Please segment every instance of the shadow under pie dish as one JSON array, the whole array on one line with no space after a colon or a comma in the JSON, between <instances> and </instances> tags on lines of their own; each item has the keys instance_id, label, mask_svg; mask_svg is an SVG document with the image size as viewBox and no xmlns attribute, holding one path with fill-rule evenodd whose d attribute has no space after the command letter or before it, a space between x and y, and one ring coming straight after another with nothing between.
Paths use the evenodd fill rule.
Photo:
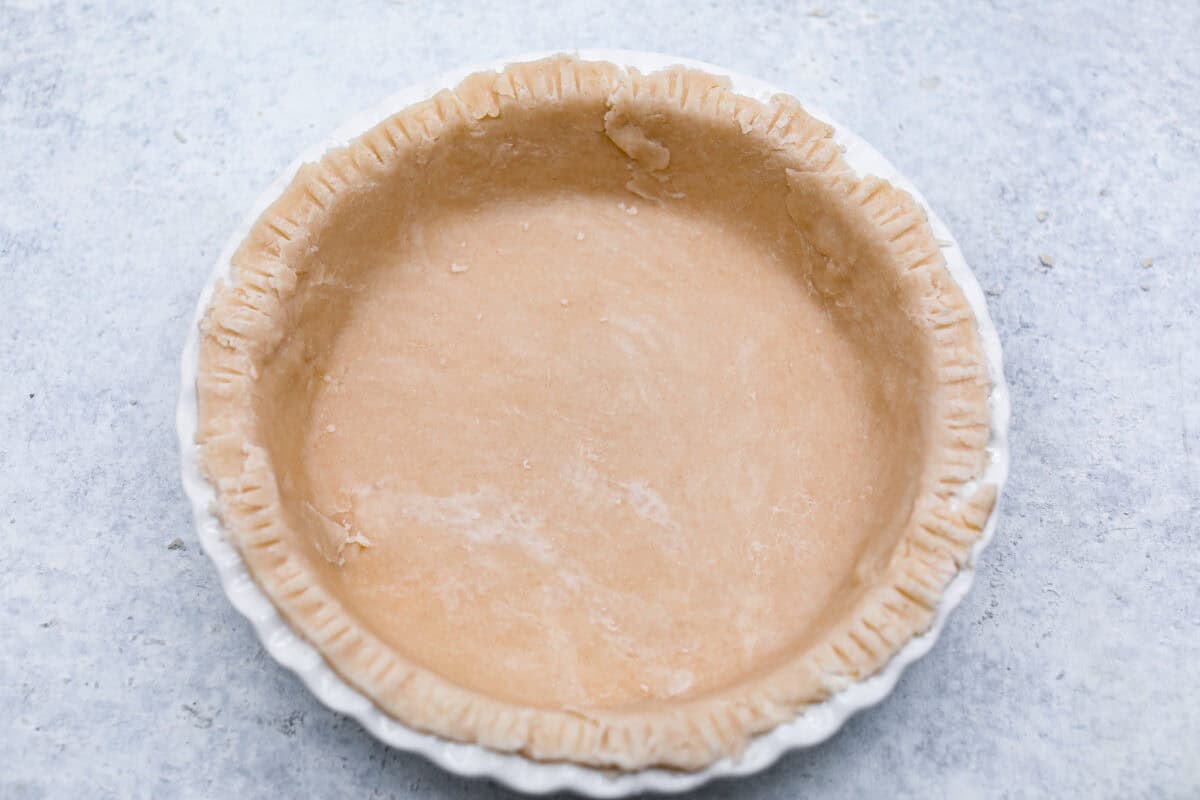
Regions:
<instances>
[{"instance_id":1,"label":"shadow under pie dish","mask_svg":"<svg viewBox=\"0 0 1200 800\"><path fill-rule=\"evenodd\" d=\"M919 205L887 183L850 172L827 127L782 95L763 102L737 94L720 78L682 67L645 75L601 62L556 57L479 75L397 114L300 172L246 236L204 317L199 347L197 440L225 529L260 588L338 673L394 718L416 729L538 759L634 770L652 766L699 770L881 666L932 620L941 595L981 533L996 495L985 474L989 433L988 369L971 308L948 270Z\"/></svg>"}]
</instances>

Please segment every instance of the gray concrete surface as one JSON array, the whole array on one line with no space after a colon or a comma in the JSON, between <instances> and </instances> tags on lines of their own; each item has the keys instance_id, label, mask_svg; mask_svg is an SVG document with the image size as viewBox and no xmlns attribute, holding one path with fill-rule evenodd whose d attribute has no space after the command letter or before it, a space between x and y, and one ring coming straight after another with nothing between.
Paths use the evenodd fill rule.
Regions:
<instances>
[{"instance_id":1,"label":"gray concrete surface","mask_svg":"<svg viewBox=\"0 0 1200 800\"><path fill-rule=\"evenodd\" d=\"M416 757L389 751L315 701L291 675L270 661L220 591L212 567L198 550L179 483L172 420L179 353L198 290L224 240L263 186L307 144L394 89L460 63L536 49L607 46L667 51L724 64L793 89L865 136L917 183L955 231L984 286L1005 345L1014 402L1013 474L998 533L975 587L932 654L908 672L890 700L853 720L835 739L752 779L709 786L704 797L1200 797L1200 313L1200 7L1195 3L935 3L745 2L741 5L562 0L518 6L502 3L55 3L0 1L0 797L494 797L506 794L490 784L453 778Z\"/></svg>"}]
</instances>

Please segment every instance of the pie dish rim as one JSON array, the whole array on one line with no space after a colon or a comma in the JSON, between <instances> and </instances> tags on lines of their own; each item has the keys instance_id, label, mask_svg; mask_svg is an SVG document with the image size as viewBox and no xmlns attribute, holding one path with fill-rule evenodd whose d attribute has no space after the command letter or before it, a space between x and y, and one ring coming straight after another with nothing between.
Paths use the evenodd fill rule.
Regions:
<instances>
[{"instance_id":1,"label":"pie dish rim","mask_svg":"<svg viewBox=\"0 0 1200 800\"><path fill-rule=\"evenodd\" d=\"M264 209L277 199L302 164L319 159L329 148L341 145L396 111L453 86L468 75L557 54L550 52L517 56L457 69L392 95L370 111L353 117L330 137L304 153L262 195L243 225L234 233L201 294L184 354L177 420L185 489L193 506L202 547L218 567L224 589L235 607L250 619L265 647L278 661L296 672L325 705L356 717L374 736L395 747L421 753L453 773L488 776L518 790L535 793L567 789L594 796L620 796L639 791L683 791L719 776L750 774L766 767L787 750L814 744L832 735L851 714L884 698L905 666L929 650L952 610L969 588L977 557L992 536L998 512L993 508L967 560L942 595L930 630L907 641L879 672L810 707L798 717L754 738L739 759L724 758L694 773L654 768L625 773L568 763L548 763L413 731L383 712L336 674L316 649L292 630L250 575L239 553L225 538L213 509L215 494L202 473L195 439L198 324L210 302L215 281L228 274L231 255ZM843 157L859 174L873 174L908 192L927 213L934 237L949 243L941 248L951 276L956 281L975 319L992 386L988 401L991 428L987 471L979 480L996 485L998 502L1008 470L1007 433L1009 409L998 338L988 316L985 300L952 235L912 185L871 147L821 111L805 103L805 112L833 127L835 140L846 147ZM586 50L569 54L586 61L608 61L645 72L677 65L730 78L734 91L760 99L780 91L763 82L691 59L632 51Z\"/></svg>"}]
</instances>

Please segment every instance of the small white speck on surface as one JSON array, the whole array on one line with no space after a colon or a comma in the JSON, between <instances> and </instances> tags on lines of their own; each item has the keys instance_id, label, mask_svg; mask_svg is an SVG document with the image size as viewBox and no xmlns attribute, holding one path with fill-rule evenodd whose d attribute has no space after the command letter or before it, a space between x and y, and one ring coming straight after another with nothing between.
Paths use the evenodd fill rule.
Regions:
<instances>
[{"instance_id":1,"label":"small white speck on surface","mask_svg":"<svg viewBox=\"0 0 1200 800\"><path fill-rule=\"evenodd\" d=\"M581 231L577 233L576 238L579 241L584 241L585 237L585 234Z\"/></svg>"},{"instance_id":2,"label":"small white speck on surface","mask_svg":"<svg viewBox=\"0 0 1200 800\"><path fill-rule=\"evenodd\" d=\"M672 674L667 683L666 689L668 696L675 696L684 693L692 686L694 679L693 673L688 670L678 670Z\"/></svg>"},{"instance_id":3,"label":"small white speck on surface","mask_svg":"<svg viewBox=\"0 0 1200 800\"><path fill-rule=\"evenodd\" d=\"M638 215L638 208L634 205L629 205L625 210L627 214L632 215Z\"/></svg>"},{"instance_id":4,"label":"small white speck on surface","mask_svg":"<svg viewBox=\"0 0 1200 800\"><path fill-rule=\"evenodd\" d=\"M483 316L482 312L478 312L475 317L477 321L483 319Z\"/></svg>"},{"instance_id":5,"label":"small white speck on surface","mask_svg":"<svg viewBox=\"0 0 1200 800\"><path fill-rule=\"evenodd\" d=\"M1149 257L1146 257L1141 259L1140 263L1143 268L1149 268L1153 267L1154 263L1153 259Z\"/></svg>"},{"instance_id":6,"label":"small white speck on surface","mask_svg":"<svg viewBox=\"0 0 1200 800\"><path fill-rule=\"evenodd\" d=\"M569 300L565 297L560 299L560 304L564 307L568 306L569 304Z\"/></svg>"},{"instance_id":7,"label":"small white speck on surface","mask_svg":"<svg viewBox=\"0 0 1200 800\"><path fill-rule=\"evenodd\" d=\"M327 374L326 374L322 377L323 382L327 383L331 383L333 379L331 375Z\"/></svg>"},{"instance_id":8,"label":"small white speck on surface","mask_svg":"<svg viewBox=\"0 0 1200 800\"><path fill-rule=\"evenodd\" d=\"M467 243L466 244L465 240L461 240L463 241L460 241L460 248L465 248Z\"/></svg>"},{"instance_id":9,"label":"small white speck on surface","mask_svg":"<svg viewBox=\"0 0 1200 800\"><path fill-rule=\"evenodd\" d=\"M469 269L469 266L467 265L455 263L451 263L449 269L451 273L458 274L466 273Z\"/></svg>"},{"instance_id":10,"label":"small white speck on surface","mask_svg":"<svg viewBox=\"0 0 1200 800\"><path fill-rule=\"evenodd\" d=\"M328 424L325 429L327 433L332 433L336 432L336 426L332 424Z\"/></svg>"},{"instance_id":11,"label":"small white speck on surface","mask_svg":"<svg viewBox=\"0 0 1200 800\"><path fill-rule=\"evenodd\" d=\"M530 226L528 222L523 222L521 225L522 230L527 232L530 228Z\"/></svg>"},{"instance_id":12,"label":"small white speck on surface","mask_svg":"<svg viewBox=\"0 0 1200 800\"><path fill-rule=\"evenodd\" d=\"M606 316L602 316L599 318L599 322L603 323L607 323L610 319Z\"/></svg>"},{"instance_id":13,"label":"small white speck on surface","mask_svg":"<svg viewBox=\"0 0 1200 800\"><path fill-rule=\"evenodd\" d=\"M525 470L531 470L531 465L530 460L527 458L522 461L522 468Z\"/></svg>"},{"instance_id":14,"label":"small white speck on surface","mask_svg":"<svg viewBox=\"0 0 1200 800\"><path fill-rule=\"evenodd\" d=\"M1054 266L1054 260L1052 256L1043 252L1042 254L1039 254L1038 258L1041 265L1045 267L1050 268Z\"/></svg>"},{"instance_id":15,"label":"small white speck on surface","mask_svg":"<svg viewBox=\"0 0 1200 800\"><path fill-rule=\"evenodd\" d=\"M1049 210L1041 209L1036 212L1036 217L1039 222L1044 222L1048 219L1049 215Z\"/></svg>"}]
</instances>

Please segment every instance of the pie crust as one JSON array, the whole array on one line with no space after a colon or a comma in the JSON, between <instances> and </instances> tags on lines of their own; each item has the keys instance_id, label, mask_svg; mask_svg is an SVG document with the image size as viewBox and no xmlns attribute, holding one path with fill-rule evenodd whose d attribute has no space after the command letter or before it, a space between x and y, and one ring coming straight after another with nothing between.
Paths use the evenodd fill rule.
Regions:
<instances>
[{"instance_id":1,"label":"pie crust","mask_svg":"<svg viewBox=\"0 0 1200 800\"><path fill-rule=\"evenodd\" d=\"M762 102L733 93L723 79L680 67L646 75L605 63L558 57L479 74L393 116L300 172L243 241L201 324L198 442L226 530L265 594L340 674L395 718L417 729L531 757L632 770L654 765L698 770L879 667L931 622L943 589L959 570L992 510L996 487L982 482L989 436L987 369L971 309L949 273L920 206L890 184L850 172L828 128L784 95Z\"/></svg>"}]
</instances>

